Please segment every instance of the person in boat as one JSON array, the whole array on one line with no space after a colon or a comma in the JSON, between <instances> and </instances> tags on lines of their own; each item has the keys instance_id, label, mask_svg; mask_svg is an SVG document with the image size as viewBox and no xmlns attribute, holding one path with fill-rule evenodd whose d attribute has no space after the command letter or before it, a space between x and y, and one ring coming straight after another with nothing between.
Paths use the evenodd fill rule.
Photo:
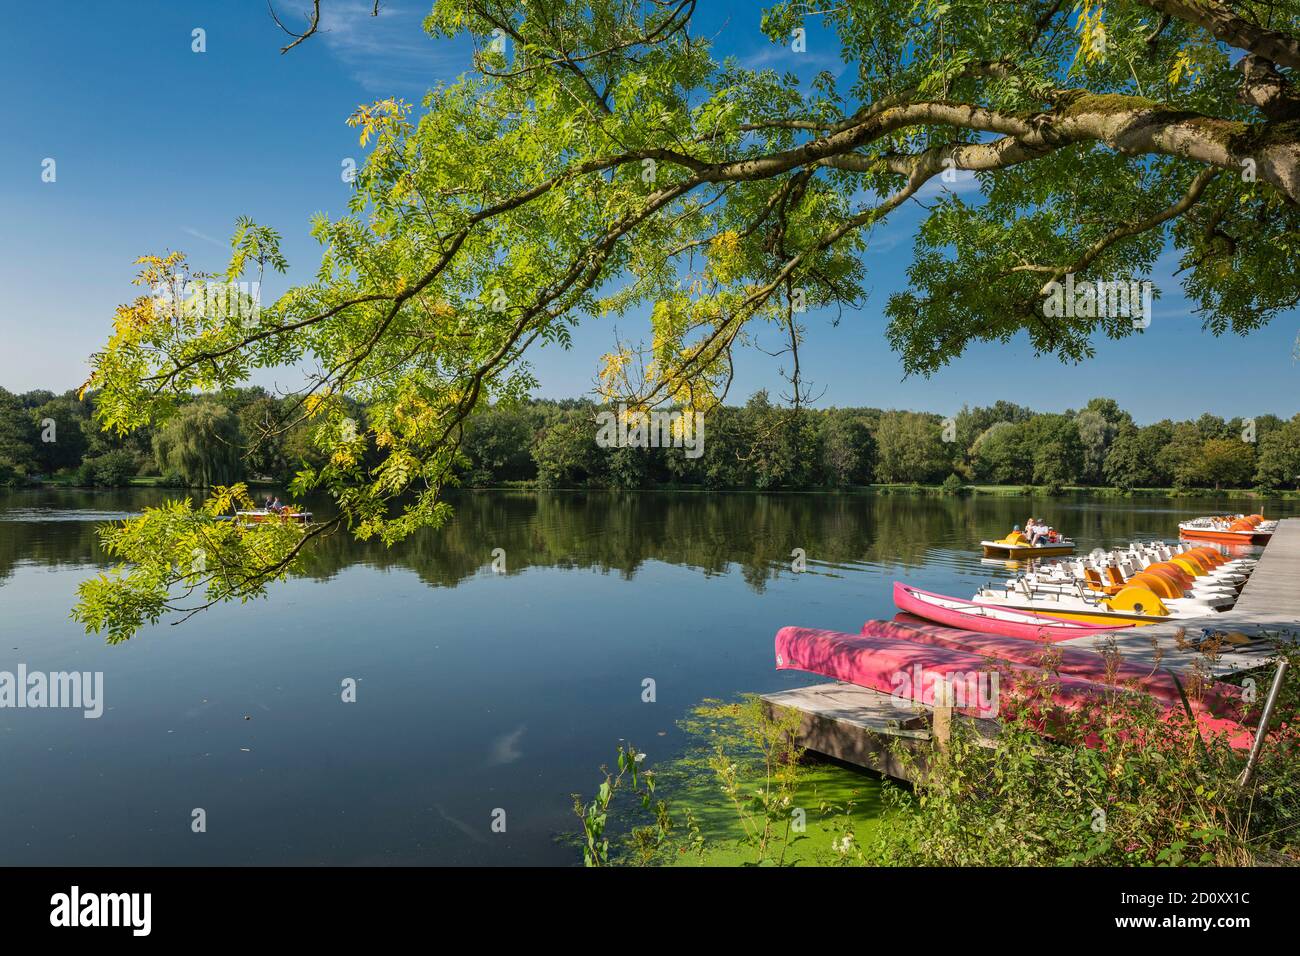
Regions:
<instances>
[{"instance_id":1,"label":"person in boat","mask_svg":"<svg viewBox=\"0 0 1300 956\"><path fill-rule=\"evenodd\" d=\"M1031 523L1027 527L1026 531L1030 539L1031 546L1037 546L1042 542L1046 542L1050 530L1048 526L1034 519L1030 519Z\"/></svg>"},{"instance_id":2,"label":"person in boat","mask_svg":"<svg viewBox=\"0 0 1300 956\"><path fill-rule=\"evenodd\" d=\"M263 510L269 513L272 509L273 499L271 495L266 495L264 499Z\"/></svg>"},{"instance_id":3,"label":"person in boat","mask_svg":"<svg viewBox=\"0 0 1300 956\"><path fill-rule=\"evenodd\" d=\"M267 510L272 513L279 514L283 510L283 506L277 496L268 505Z\"/></svg>"}]
</instances>

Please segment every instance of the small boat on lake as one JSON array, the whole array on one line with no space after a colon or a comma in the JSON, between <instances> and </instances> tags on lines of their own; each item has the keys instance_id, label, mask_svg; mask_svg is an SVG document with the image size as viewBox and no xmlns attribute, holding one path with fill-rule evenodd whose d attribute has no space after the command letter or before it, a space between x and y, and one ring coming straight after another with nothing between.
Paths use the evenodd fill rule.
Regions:
<instances>
[{"instance_id":1,"label":"small boat on lake","mask_svg":"<svg viewBox=\"0 0 1300 956\"><path fill-rule=\"evenodd\" d=\"M1047 540L1034 545L1021 531L1014 530L1004 538L992 541L986 540L981 542L984 557L1018 560L1073 554L1076 543L1052 530Z\"/></svg>"},{"instance_id":2,"label":"small boat on lake","mask_svg":"<svg viewBox=\"0 0 1300 956\"><path fill-rule=\"evenodd\" d=\"M1029 666L1043 667L1049 665L1054 674L1143 690L1167 704L1180 706L1185 696L1176 678L1166 669L1109 657L1077 645L1066 645L1049 649L1009 637L940 626L904 613L889 621L868 620L861 629L862 636L901 640L934 645L958 651L977 654L991 659ZM1215 716L1243 720L1249 707L1241 687L1217 681L1204 681L1200 692L1187 698L1188 707Z\"/></svg>"},{"instance_id":3,"label":"small boat on lake","mask_svg":"<svg viewBox=\"0 0 1300 956\"><path fill-rule=\"evenodd\" d=\"M281 520L304 525L310 524L312 520L312 513L307 511L299 511L288 507L277 511L262 509L242 511L236 511L235 519L242 523L260 523L268 521Z\"/></svg>"},{"instance_id":4,"label":"small boat on lake","mask_svg":"<svg viewBox=\"0 0 1300 956\"><path fill-rule=\"evenodd\" d=\"M1179 523L1180 535L1185 538L1260 545L1267 544L1279 523L1275 520L1267 520L1261 514L1227 516L1207 516Z\"/></svg>"},{"instance_id":5,"label":"small boat on lake","mask_svg":"<svg viewBox=\"0 0 1300 956\"><path fill-rule=\"evenodd\" d=\"M1114 625L1101 625L1062 618L1036 609L1020 609L938 595L895 581L893 595L895 604L899 609L930 621L970 631L1049 643L1076 637L1104 633L1131 626L1131 622L1118 622Z\"/></svg>"}]
</instances>

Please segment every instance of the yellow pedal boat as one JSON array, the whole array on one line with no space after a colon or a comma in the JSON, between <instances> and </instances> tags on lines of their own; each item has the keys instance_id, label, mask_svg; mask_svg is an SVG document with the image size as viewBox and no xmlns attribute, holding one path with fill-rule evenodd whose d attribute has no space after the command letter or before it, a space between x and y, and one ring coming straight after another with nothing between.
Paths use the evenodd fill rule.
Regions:
<instances>
[{"instance_id":1,"label":"yellow pedal boat","mask_svg":"<svg viewBox=\"0 0 1300 956\"><path fill-rule=\"evenodd\" d=\"M1042 557L1061 556L1071 554L1075 551L1075 543L1068 538L1060 537L1054 542L1048 542L1033 545L1025 535L1018 531L1013 531L1004 538L994 541L985 540L981 542L984 557L1022 560Z\"/></svg>"}]
</instances>

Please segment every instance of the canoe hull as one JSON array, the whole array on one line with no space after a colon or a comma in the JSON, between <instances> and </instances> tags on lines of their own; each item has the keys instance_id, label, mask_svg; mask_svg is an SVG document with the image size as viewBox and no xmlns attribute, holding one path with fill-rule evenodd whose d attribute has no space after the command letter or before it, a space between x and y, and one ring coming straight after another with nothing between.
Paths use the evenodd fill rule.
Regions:
<instances>
[{"instance_id":1,"label":"canoe hull","mask_svg":"<svg viewBox=\"0 0 1300 956\"><path fill-rule=\"evenodd\" d=\"M1048 651L1031 643L1001 636L956 629L935 625L908 614L900 614L890 621L867 620L860 632L864 637L895 639L935 645L1025 666L1042 666L1050 659L1052 673L1103 683L1140 689L1167 704L1181 707L1184 696L1170 671L1120 659L1112 660L1094 651L1079 649L1067 645ZM1199 693L1187 699L1192 710L1239 721L1246 720L1250 708L1240 687L1208 679Z\"/></svg>"},{"instance_id":2,"label":"canoe hull","mask_svg":"<svg viewBox=\"0 0 1300 956\"><path fill-rule=\"evenodd\" d=\"M1188 539L1216 541L1226 543L1262 545L1267 544L1273 532L1246 532L1219 531L1207 529L1179 528L1181 537Z\"/></svg>"},{"instance_id":3,"label":"canoe hull","mask_svg":"<svg viewBox=\"0 0 1300 956\"><path fill-rule=\"evenodd\" d=\"M1041 642L1049 642L1104 632L1128 626L1132 623L1102 621L1099 626L1088 626L1094 622L1074 620L1061 615L1003 607L999 605L982 605L976 602L964 602L910 587L900 582L894 582L894 602L897 607L919 617L955 628ZM964 604L972 609L968 612L936 603L936 599ZM981 614L981 609L1003 615ZM1019 615L1023 620L1006 619Z\"/></svg>"}]
</instances>

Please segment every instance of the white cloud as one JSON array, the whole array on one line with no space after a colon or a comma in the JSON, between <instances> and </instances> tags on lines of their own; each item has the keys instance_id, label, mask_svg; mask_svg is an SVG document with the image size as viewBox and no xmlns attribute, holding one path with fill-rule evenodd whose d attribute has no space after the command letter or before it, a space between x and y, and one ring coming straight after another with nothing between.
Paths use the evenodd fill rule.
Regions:
<instances>
[{"instance_id":1,"label":"white cloud","mask_svg":"<svg viewBox=\"0 0 1300 956\"><path fill-rule=\"evenodd\" d=\"M846 69L846 65L839 55L828 50L812 50L796 53L786 44L768 43L750 52L741 54L736 57L740 66L746 69L757 71L770 68L780 73L791 71L803 78L810 78L820 72L828 72L837 77Z\"/></svg>"},{"instance_id":2,"label":"white cloud","mask_svg":"<svg viewBox=\"0 0 1300 956\"><path fill-rule=\"evenodd\" d=\"M522 725L511 732L497 737L492 743L490 749L491 753L488 762L489 766L496 766L510 764L520 759L523 755L519 742L527 728Z\"/></svg>"},{"instance_id":3,"label":"white cloud","mask_svg":"<svg viewBox=\"0 0 1300 956\"><path fill-rule=\"evenodd\" d=\"M929 180L917 191L916 197L923 200L940 196L946 193L960 195L980 192L980 182L973 172L965 170L954 170L955 180L951 182L944 181L941 177L936 177Z\"/></svg>"},{"instance_id":4,"label":"white cloud","mask_svg":"<svg viewBox=\"0 0 1300 956\"><path fill-rule=\"evenodd\" d=\"M187 226L181 230L189 235L223 248L229 248L229 243L216 238L191 227Z\"/></svg>"},{"instance_id":5,"label":"white cloud","mask_svg":"<svg viewBox=\"0 0 1300 956\"><path fill-rule=\"evenodd\" d=\"M401 95L416 101L439 82L453 79L471 65L471 44L464 38L449 40L432 38L421 27L429 8L381 3L378 16L372 16L372 4L363 0L343 0L337 4L322 8L320 34L329 50L350 72L359 85L377 96Z\"/></svg>"}]
</instances>

